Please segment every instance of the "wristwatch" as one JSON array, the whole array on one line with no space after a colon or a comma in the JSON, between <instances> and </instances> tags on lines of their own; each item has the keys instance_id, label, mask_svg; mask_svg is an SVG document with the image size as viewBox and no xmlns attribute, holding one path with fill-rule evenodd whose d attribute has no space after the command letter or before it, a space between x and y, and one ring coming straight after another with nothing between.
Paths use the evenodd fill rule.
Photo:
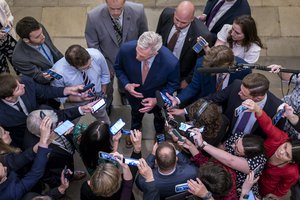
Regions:
<instances>
[{"instance_id":1,"label":"wristwatch","mask_svg":"<svg viewBox=\"0 0 300 200\"><path fill-rule=\"evenodd\" d=\"M212 196L212 194L209 190L206 195L203 197L202 196L202 200L209 200ZM207 143L206 142L206 144L207 144Z\"/></svg>"},{"instance_id":2,"label":"wristwatch","mask_svg":"<svg viewBox=\"0 0 300 200\"><path fill-rule=\"evenodd\" d=\"M248 194L244 194L242 198L244 199L248 199L249 197L249 195Z\"/></svg>"},{"instance_id":3,"label":"wristwatch","mask_svg":"<svg viewBox=\"0 0 300 200\"><path fill-rule=\"evenodd\" d=\"M203 141L203 142L199 147L201 150L207 145L209 144L205 141Z\"/></svg>"}]
</instances>

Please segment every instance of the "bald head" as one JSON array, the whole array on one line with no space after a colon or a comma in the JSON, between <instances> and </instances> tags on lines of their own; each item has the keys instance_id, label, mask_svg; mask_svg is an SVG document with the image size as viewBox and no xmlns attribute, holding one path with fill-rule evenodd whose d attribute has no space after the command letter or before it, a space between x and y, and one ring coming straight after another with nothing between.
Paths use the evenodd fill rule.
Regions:
<instances>
[{"instance_id":1,"label":"bald head","mask_svg":"<svg viewBox=\"0 0 300 200\"><path fill-rule=\"evenodd\" d=\"M179 3L174 14L174 23L177 29L183 29L187 27L193 20L194 19L195 7L193 3L189 1L181 1L183 2Z\"/></svg>"},{"instance_id":2,"label":"bald head","mask_svg":"<svg viewBox=\"0 0 300 200\"><path fill-rule=\"evenodd\" d=\"M123 10L124 4L125 4L125 0L106 0L106 2L110 15L114 18L116 18L120 16Z\"/></svg>"}]
</instances>

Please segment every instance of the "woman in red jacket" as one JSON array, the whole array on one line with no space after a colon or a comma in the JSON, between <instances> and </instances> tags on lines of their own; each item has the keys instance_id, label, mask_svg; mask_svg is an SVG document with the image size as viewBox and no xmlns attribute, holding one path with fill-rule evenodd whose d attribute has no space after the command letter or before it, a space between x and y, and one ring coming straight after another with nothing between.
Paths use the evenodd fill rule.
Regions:
<instances>
[{"instance_id":1,"label":"woman in red jacket","mask_svg":"<svg viewBox=\"0 0 300 200\"><path fill-rule=\"evenodd\" d=\"M256 103L249 99L245 101L244 100L243 105L248 108L248 111L254 112L258 122L267 137L265 141L264 140L265 151L268 161L266 167L263 172L259 180L260 193L263 197L268 196L277 197L281 197L285 195L288 191L292 185L296 183L298 179L299 172L297 163L299 163L300 159L300 140L290 140L285 132L279 129L272 124L272 120L270 118ZM294 114L292 108L286 104L285 107L285 116Z\"/></svg>"}]
</instances>

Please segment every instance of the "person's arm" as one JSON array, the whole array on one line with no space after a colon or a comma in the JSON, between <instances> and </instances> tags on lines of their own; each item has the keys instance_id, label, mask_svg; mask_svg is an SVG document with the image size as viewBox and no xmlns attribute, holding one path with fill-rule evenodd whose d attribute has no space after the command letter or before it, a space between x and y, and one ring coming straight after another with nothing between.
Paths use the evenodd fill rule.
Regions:
<instances>
[{"instance_id":1,"label":"person's arm","mask_svg":"<svg viewBox=\"0 0 300 200\"><path fill-rule=\"evenodd\" d=\"M222 28L217 34L217 41L216 41L214 46L225 45L226 45L228 36L229 34L230 29L231 31L231 25L227 24L224 24Z\"/></svg>"},{"instance_id":2,"label":"person's arm","mask_svg":"<svg viewBox=\"0 0 300 200\"><path fill-rule=\"evenodd\" d=\"M252 100L248 99L243 102L242 105L248 108L248 111L253 112L255 112L255 116L257 120L258 123L263 131L269 138L278 139L278 140L283 137L287 137L287 135L286 133L275 126L274 126L270 117ZM275 107L274 109L276 109Z\"/></svg>"},{"instance_id":3,"label":"person's arm","mask_svg":"<svg viewBox=\"0 0 300 200\"><path fill-rule=\"evenodd\" d=\"M200 132L198 132L194 135L194 139L198 140L199 148L201 148L217 160L224 164L225 165L231 168L246 174L250 173L250 168L248 163L246 159L243 157L236 156L229 153L221 149L215 147L209 144L204 141Z\"/></svg>"},{"instance_id":4,"label":"person's arm","mask_svg":"<svg viewBox=\"0 0 300 200\"><path fill-rule=\"evenodd\" d=\"M9 24L4 24L3 26L9 25L11 27L13 26L13 22L14 18L10 10L9 5L5 2L7 1L3 1L3 9L7 18L6 20L8 20L5 22Z\"/></svg>"},{"instance_id":5,"label":"person's arm","mask_svg":"<svg viewBox=\"0 0 300 200\"><path fill-rule=\"evenodd\" d=\"M140 131L135 129L136 130L131 131L130 138L133 145L133 151L131 155L131 158L136 159L140 159L142 156L141 148L142 134ZM132 172L133 177L135 177L138 170L138 168L134 166L130 166L131 174Z\"/></svg>"},{"instance_id":6,"label":"person's arm","mask_svg":"<svg viewBox=\"0 0 300 200\"><path fill-rule=\"evenodd\" d=\"M255 171L254 173L253 171L249 173L246 178L242 186L240 198L240 200L245 200L244 196L247 195L249 195L249 193L253 185L258 181L259 177L255 178L254 175Z\"/></svg>"},{"instance_id":7,"label":"person's arm","mask_svg":"<svg viewBox=\"0 0 300 200\"><path fill-rule=\"evenodd\" d=\"M19 199L35 185L44 174L44 173L48 159L48 156L51 151L48 147L49 143L50 143L49 140L51 133L52 120L48 117L45 117L42 121L41 125L40 126L40 133L41 131L40 139L39 143L32 150L37 151L37 153L32 166L30 170L23 178L16 182L15 191L16 200L17 199Z\"/></svg>"},{"instance_id":8,"label":"person's arm","mask_svg":"<svg viewBox=\"0 0 300 200\"><path fill-rule=\"evenodd\" d=\"M281 79L285 81L289 81L291 77L294 74L290 73L280 72L281 71L279 70L284 68L280 65L273 64L268 66L267 67L267 68L271 68L271 71L269 72L273 73L278 74L278 75Z\"/></svg>"},{"instance_id":9,"label":"person's arm","mask_svg":"<svg viewBox=\"0 0 300 200\"><path fill-rule=\"evenodd\" d=\"M196 196L202 198L200 199L210 200L214 200L214 199L211 192L209 191L208 190L204 184L203 184L199 178L196 178L196 181L191 179L187 181L189 187L188 191L192 194Z\"/></svg>"},{"instance_id":10,"label":"person's arm","mask_svg":"<svg viewBox=\"0 0 300 200\"><path fill-rule=\"evenodd\" d=\"M40 70L38 66L32 63L26 59L24 59L19 55L17 55L18 51L17 53L18 50L15 50L12 60L13 66L16 66L17 70L21 73L30 77L31 77L37 82L41 84L48 84L50 81L50 79L46 78L44 73Z\"/></svg>"},{"instance_id":11,"label":"person's arm","mask_svg":"<svg viewBox=\"0 0 300 200\"><path fill-rule=\"evenodd\" d=\"M3 165L5 165L9 170L16 171L20 169L26 165L30 163L34 160L35 156L35 154L32 148L29 148L25 150L25 151L18 154L14 153L11 153L5 156Z\"/></svg>"},{"instance_id":12,"label":"person's arm","mask_svg":"<svg viewBox=\"0 0 300 200\"><path fill-rule=\"evenodd\" d=\"M85 30L85 37L87 42L87 46L90 48L100 49L100 43L98 39L98 34L95 28L95 22L94 24L91 18L90 13L88 13L87 16L87 18Z\"/></svg>"},{"instance_id":13,"label":"person's arm","mask_svg":"<svg viewBox=\"0 0 300 200\"><path fill-rule=\"evenodd\" d=\"M156 187L156 186L152 170L148 165L146 161L142 158L139 161L140 164L138 165L139 173L140 175L144 177L145 181L143 185L144 185L143 195L143 199L146 200L159 200L160 198L159 190Z\"/></svg>"}]
</instances>

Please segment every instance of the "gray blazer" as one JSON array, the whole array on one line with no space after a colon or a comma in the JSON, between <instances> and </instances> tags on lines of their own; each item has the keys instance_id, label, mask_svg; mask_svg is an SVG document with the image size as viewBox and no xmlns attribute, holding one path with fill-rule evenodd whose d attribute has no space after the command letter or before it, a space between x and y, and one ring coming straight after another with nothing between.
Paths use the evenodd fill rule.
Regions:
<instances>
[{"instance_id":1,"label":"gray blazer","mask_svg":"<svg viewBox=\"0 0 300 200\"><path fill-rule=\"evenodd\" d=\"M119 48L110 16L108 9L107 4L104 3L96 7L89 12L88 11L85 33L88 48L94 48L99 49L104 56L110 69L111 70L115 61ZM123 21L122 25L123 29L123 43L129 41L133 40L137 40L141 34L148 30L148 26L146 16L144 11L144 7L142 4L126 1L124 6Z\"/></svg>"},{"instance_id":2,"label":"gray blazer","mask_svg":"<svg viewBox=\"0 0 300 200\"><path fill-rule=\"evenodd\" d=\"M53 64L47 60L44 56L35 49L28 45L21 39L20 38L17 44L13 53L12 61L15 68L23 74L31 77L37 82L42 84L46 84L50 82L49 80L45 79L42 73L53 66ZM62 53L56 48L52 42L48 33L45 28L41 25L42 29L43 29L43 33L45 36L45 43L50 50L52 54L54 63L63 57Z\"/></svg>"}]
</instances>

